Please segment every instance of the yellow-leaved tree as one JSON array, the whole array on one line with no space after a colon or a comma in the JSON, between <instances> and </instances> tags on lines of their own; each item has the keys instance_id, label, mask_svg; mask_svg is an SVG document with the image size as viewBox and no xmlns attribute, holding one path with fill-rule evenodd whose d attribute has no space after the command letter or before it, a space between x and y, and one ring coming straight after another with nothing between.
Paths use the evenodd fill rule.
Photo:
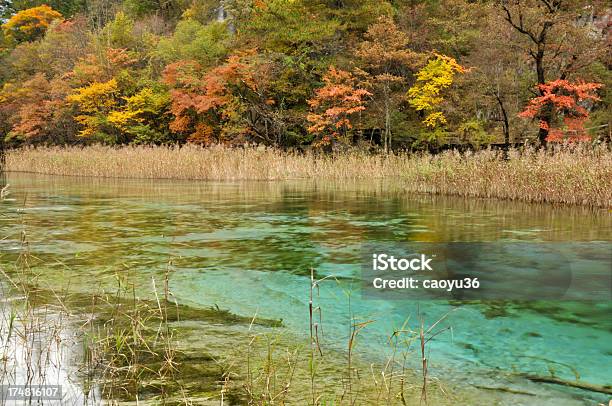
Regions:
<instances>
[{"instance_id":1,"label":"yellow-leaved tree","mask_svg":"<svg viewBox=\"0 0 612 406\"><path fill-rule=\"evenodd\" d=\"M114 78L109 81L100 83L94 82L88 86L76 89L76 92L67 97L67 101L77 105L80 113L74 118L83 127L79 134L82 136L92 136L98 134L108 134L107 128L110 124L108 120L108 114L118 106L119 98L119 91L117 82Z\"/></svg>"},{"instance_id":2,"label":"yellow-leaved tree","mask_svg":"<svg viewBox=\"0 0 612 406\"><path fill-rule=\"evenodd\" d=\"M435 58L430 60L425 67L417 73L415 85L410 88L408 92L408 99L410 104L418 111L426 114L422 122L427 128L434 129L448 124L446 118L440 107L444 100L443 91L451 86L457 73L465 73L466 69L462 66L458 64L454 58L438 54L434 54Z\"/></svg>"},{"instance_id":3,"label":"yellow-leaved tree","mask_svg":"<svg viewBox=\"0 0 612 406\"><path fill-rule=\"evenodd\" d=\"M47 5L43 5L20 11L11 17L2 27L5 36L18 42L29 41L33 41L43 36L53 21L62 19L62 14Z\"/></svg>"},{"instance_id":4,"label":"yellow-leaved tree","mask_svg":"<svg viewBox=\"0 0 612 406\"><path fill-rule=\"evenodd\" d=\"M108 122L124 135L129 137L130 140L135 143L154 143L158 144L168 141L169 131L168 127L170 116L166 114L170 103L170 98L167 92L160 89L154 89L149 87L145 87L132 96L123 97L124 104L118 109L109 112L107 118Z\"/></svg>"}]
</instances>

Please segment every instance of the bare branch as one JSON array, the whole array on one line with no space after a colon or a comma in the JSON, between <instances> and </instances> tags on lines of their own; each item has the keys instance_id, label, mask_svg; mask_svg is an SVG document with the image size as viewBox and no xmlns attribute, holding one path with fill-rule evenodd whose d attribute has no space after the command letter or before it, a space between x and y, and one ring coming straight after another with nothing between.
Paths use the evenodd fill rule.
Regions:
<instances>
[{"instance_id":1,"label":"bare branch","mask_svg":"<svg viewBox=\"0 0 612 406\"><path fill-rule=\"evenodd\" d=\"M519 8L518 17L518 22L516 22L510 10L506 5L504 0L502 3L502 8L505 12L505 20L515 29L520 33L528 36L534 43L538 44L538 41L534 33L527 30L524 26L522 13Z\"/></svg>"}]
</instances>

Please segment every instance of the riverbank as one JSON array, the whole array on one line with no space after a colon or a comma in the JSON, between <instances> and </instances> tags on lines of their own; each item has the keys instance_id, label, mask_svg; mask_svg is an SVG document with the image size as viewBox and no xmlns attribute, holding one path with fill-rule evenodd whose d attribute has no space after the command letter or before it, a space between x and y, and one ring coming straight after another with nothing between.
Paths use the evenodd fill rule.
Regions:
<instances>
[{"instance_id":1,"label":"riverbank","mask_svg":"<svg viewBox=\"0 0 612 406\"><path fill-rule=\"evenodd\" d=\"M507 159L498 151L485 151L462 153L450 151L435 155L423 153L410 155L406 154L378 155L357 151L329 156L310 153L300 154L272 149L256 148L234 149L222 147L202 148L194 146L185 146L181 148L163 147L131 147L115 148L103 146L94 146L85 148L28 148L8 151L6 155L6 170L56 175L126 178L211 180L259 180L266 181L300 179L398 179L408 193L423 193L580 205L595 207L612 207L612 153L608 147L588 148L559 148L554 151L539 151L531 149L509 151Z\"/></svg>"}]
</instances>

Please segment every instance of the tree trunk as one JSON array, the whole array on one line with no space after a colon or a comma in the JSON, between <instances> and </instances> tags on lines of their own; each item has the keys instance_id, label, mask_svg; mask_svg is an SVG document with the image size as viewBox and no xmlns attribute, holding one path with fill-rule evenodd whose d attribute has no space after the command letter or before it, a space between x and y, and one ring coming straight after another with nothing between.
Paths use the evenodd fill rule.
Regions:
<instances>
[{"instance_id":1,"label":"tree trunk","mask_svg":"<svg viewBox=\"0 0 612 406\"><path fill-rule=\"evenodd\" d=\"M501 2L501 6L505 13L505 20L517 31L528 38L536 46L536 50L529 49L529 54L534 60L536 69L538 85L546 84L544 59L546 50L548 31L552 28L555 23L548 15L543 15L545 19L539 32L533 30L526 26L522 13L520 0L516 0L515 4L519 7L515 14L512 12L507 0ZM552 115L552 109L544 109L539 116L540 124L538 135L539 142L542 147L546 147ZM547 13L551 15L559 12L560 2L544 2L548 9ZM538 89L540 95L543 95L542 90Z\"/></svg>"},{"instance_id":2,"label":"tree trunk","mask_svg":"<svg viewBox=\"0 0 612 406\"><path fill-rule=\"evenodd\" d=\"M503 101L498 92L496 92L495 95L497 101L502 115L503 130L504 136L504 147L506 151L510 148L510 138L509 121L507 113Z\"/></svg>"},{"instance_id":3,"label":"tree trunk","mask_svg":"<svg viewBox=\"0 0 612 406\"><path fill-rule=\"evenodd\" d=\"M539 145L545 148L547 144L547 139L552 118L552 110L548 107L543 109L539 117L540 122L540 126L538 134ZM538 85L546 84L544 62L544 41L546 33L546 29L545 28L540 36L542 42L538 46L538 50L534 58L535 59ZM544 95L542 90L538 89L541 96Z\"/></svg>"},{"instance_id":4,"label":"tree trunk","mask_svg":"<svg viewBox=\"0 0 612 406\"><path fill-rule=\"evenodd\" d=\"M568 380L559 378L552 376L544 376L525 374L520 374L524 377L534 382L540 382L553 384L577 388L594 392L604 393L605 394L612 395L612 388L608 385L598 385L580 381L578 380Z\"/></svg>"},{"instance_id":5,"label":"tree trunk","mask_svg":"<svg viewBox=\"0 0 612 406\"><path fill-rule=\"evenodd\" d=\"M385 109L386 109L385 116L385 150L388 154L391 148L391 142L390 121L390 110L388 104Z\"/></svg>"},{"instance_id":6,"label":"tree trunk","mask_svg":"<svg viewBox=\"0 0 612 406\"><path fill-rule=\"evenodd\" d=\"M385 132L384 136L385 140L385 153L389 153L391 146L391 132L390 103L389 90L385 87L384 97L385 99Z\"/></svg>"}]
</instances>

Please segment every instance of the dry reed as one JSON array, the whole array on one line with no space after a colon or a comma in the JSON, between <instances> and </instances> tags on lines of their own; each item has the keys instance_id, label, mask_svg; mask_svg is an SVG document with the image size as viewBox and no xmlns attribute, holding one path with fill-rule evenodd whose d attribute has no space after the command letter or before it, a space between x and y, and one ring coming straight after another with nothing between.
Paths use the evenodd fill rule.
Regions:
<instances>
[{"instance_id":1,"label":"dry reed","mask_svg":"<svg viewBox=\"0 0 612 406\"><path fill-rule=\"evenodd\" d=\"M350 179L355 180L396 179L407 192L427 193L540 202L562 203L600 207L612 207L612 152L607 146L591 147L566 146L547 151L530 149L510 150L505 160L502 152L489 150L463 153L449 151L436 155L423 153L382 155L356 151L333 155L319 155L308 152L303 154L264 148L246 148L232 149L219 146L206 148L188 145L181 147L150 147L140 146L116 148L105 146L58 148L27 148L7 151L5 168L9 171L60 175L129 178L212 180L275 180L306 179L327 180Z\"/></svg>"}]
</instances>

